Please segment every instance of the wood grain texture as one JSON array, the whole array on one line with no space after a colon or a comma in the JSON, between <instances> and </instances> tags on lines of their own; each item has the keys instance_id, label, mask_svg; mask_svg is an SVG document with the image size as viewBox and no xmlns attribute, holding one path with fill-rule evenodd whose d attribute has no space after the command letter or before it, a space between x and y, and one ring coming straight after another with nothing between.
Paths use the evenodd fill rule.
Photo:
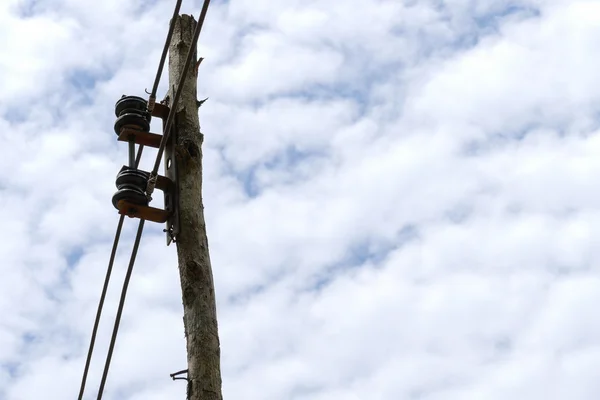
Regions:
<instances>
[{"instance_id":1,"label":"wood grain texture","mask_svg":"<svg viewBox=\"0 0 600 400\"><path fill-rule=\"evenodd\" d=\"M184 322L188 360L188 376L191 382L190 400L222 400L220 362L220 349L214 285L202 200L202 148L203 136L200 131L197 103L197 80L193 68L189 68L177 110L175 123L178 131L176 154L179 170L180 198L180 231L176 241L184 311ZM182 15L177 18L169 55L169 79L171 91L176 87L187 56L196 22L192 16Z\"/></svg>"}]
</instances>

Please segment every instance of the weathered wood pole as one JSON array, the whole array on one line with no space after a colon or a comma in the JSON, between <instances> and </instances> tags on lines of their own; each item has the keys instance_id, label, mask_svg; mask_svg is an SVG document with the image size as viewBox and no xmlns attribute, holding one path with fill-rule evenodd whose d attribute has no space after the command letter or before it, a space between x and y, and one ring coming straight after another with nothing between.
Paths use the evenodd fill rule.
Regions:
<instances>
[{"instance_id":1,"label":"weathered wood pole","mask_svg":"<svg viewBox=\"0 0 600 400\"><path fill-rule=\"evenodd\" d=\"M188 376L191 382L189 400L222 400L220 362L220 344L218 330L214 284L207 237L202 196L202 150L203 136L200 130L197 95L197 64L193 63L188 73L176 112L175 124L178 134L176 152L179 177L180 230L176 241L184 312L184 326L187 345ZM169 70L170 98L173 99L173 88L177 88L196 24L195 19L189 15L181 15L176 19L173 37L169 49Z\"/></svg>"}]
</instances>

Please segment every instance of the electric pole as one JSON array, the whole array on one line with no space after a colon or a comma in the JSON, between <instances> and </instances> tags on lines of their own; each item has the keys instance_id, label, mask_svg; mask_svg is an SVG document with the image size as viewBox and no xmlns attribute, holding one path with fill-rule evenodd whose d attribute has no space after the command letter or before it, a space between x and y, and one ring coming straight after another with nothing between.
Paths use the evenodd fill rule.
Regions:
<instances>
[{"instance_id":1,"label":"electric pole","mask_svg":"<svg viewBox=\"0 0 600 400\"><path fill-rule=\"evenodd\" d=\"M175 152L179 177L179 230L176 241L184 312L184 326L186 341L188 369L188 400L222 400L220 362L220 349L214 285L203 209L202 192L202 150L203 136L200 131L197 94L197 81L198 63L194 63L189 70L184 82L174 121L177 137ZM169 50L169 76L170 98L173 99L173 90L177 88L192 40L196 22L190 14L176 17L174 31ZM193 60L198 59L195 53Z\"/></svg>"}]
</instances>

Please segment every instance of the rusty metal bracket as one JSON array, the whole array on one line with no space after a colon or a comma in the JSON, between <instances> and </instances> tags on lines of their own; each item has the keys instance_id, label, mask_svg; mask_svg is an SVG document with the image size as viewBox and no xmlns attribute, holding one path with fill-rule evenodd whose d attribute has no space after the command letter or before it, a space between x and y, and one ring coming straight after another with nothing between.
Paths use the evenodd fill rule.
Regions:
<instances>
[{"instance_id":1,"label":"rusty metal bracket","mask_svg":"<svg viewBox=\"0 0 600 400\"><path fill-rule=\"evenodd\" d=\"M128 142L132 141L136 144L145 146L149 147L158 148L162 139L162 135L154 133L142 131L135 129L127 128L123 128L120 133L118 137L118 141Z\"/></svg>"},{"instance_id":2,"label":"rusty metal bracket","mask_svg":"<svg viewBox=\"0 0 600 400\"><path fill-rule=\"evenodd\" d=\"M117 206L119 214L127 216L131 218L138 218L158 223L165 223L169 217L169 213L162 209L147 206L139 205L129 202L126 200L119 200Z\"/></svg>"},{"instance_id":3,"label":"rusty metal bracket","mask_svg":"<svg viewBox=\"0 0 600 400\"><path fill-rule=\"evenodd\" d=\"M170 109L164 100L163 102L155 103L154 107L152 111L152 116L160 118L165 122L168 117L168 116Z\"/></svg>"},{"instance_id":4,"label":"rusty metal bracket","mask_svg":"<svg viewBox=\"0 0 600 400\"><path fill-rule=\"evenodd\" d=\"M185 374L187 375L188 373L188 369L184 369L186 370L183 370L170 374L170 377L174 380L189 380L187 376L186 377L179 377L179 375Z\"/></svg>"},{"instance_id":5,"label":"rusty metal bracket","mask_svg":"<svg viewBox=\"0 0 600 400\"><path fill-rule=\"evenodd\" d=\"M165 211L169 212L169 216L165 227L167 246L176 241L179 230L179 186L177 160L175 150L177 139L177 135L176 124L172 124L169 138L165 146L164 157L164 163L165 175L173 184L172 190L164 191L164 203ZM168 115L168 112L165 113L162 109L162 116ZM166 122L163 117L163 128ZM162 108L167 108L163 104Z\"/></svg>"},{"instance_id":6,"label":"rusty metal bracket","mask_svg":"<svg viewBox=\"0 0 600 400\"><path fill-rule=\"evenodd\" d=\"M186 380L187 382L187 394L186 398L190 400L192 386L192 382L189 378L189 373L188 369L184 370L183 370L170 374L170 377L174 380L172 381L179 380ZM180 377L177 375L181 375L183 374L187 375L184 377Z\"/></svg>"},{"instance_id":7,"label":"rusty metal bracket","mask_svg":"<svg viewBox=\"0 0 600 400\"><path fill-rule=\"evenodd\" d=\"M155 188L164 191L164 209L133 203L124 199L118 201L116 206L120 214L155 222L167 224L164 230L166 234L167 246L176 241L179 230L179 187L177 161L175 149L177 141L177 136L176 124L172 124L169 138L164 149L164 176L156 176ZM157 134L124 127L121 131L118 140L123 141L130 141L141 145L159 148L163 136ZM151 116L162 118L164 128L170 110L168 105L164 103L155 103Z\"/></svg>"}]
</instances>

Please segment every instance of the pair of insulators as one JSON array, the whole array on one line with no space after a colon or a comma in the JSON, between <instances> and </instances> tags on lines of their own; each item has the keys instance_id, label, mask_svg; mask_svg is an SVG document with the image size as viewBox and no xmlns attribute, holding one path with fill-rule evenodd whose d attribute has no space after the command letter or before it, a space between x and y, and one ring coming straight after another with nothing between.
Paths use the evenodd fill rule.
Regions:
<instances>
[{"instance_id":1,"label":"pair of insulators","mask_svg":"<svg viewBox=\"0 0 600 400\"><path fill-rule=\"evenodd\" d=\"M118 209L118 202L121 200L125 200L130 203L135 205L148 206L148 199L145 193L145 191L149 177L149 173L137 169L124 166L117 175L116 184L118 191L113 195L112 200L114 207Z\"/></svg>"},{"instance_id":2,"label":"pair of insulators","mask_svg":"<svg viewBox=\"0 0 600 400\"><path fill-rule=\"evenodd\" d=\"M147 109L147 101L141 97L124 95L115 105L115 114L117 118L114 128L116 134L120 135L122 128L130 128L146 132L148 132L150 128L151 113Z\"/></svg>"}]
</instances>

